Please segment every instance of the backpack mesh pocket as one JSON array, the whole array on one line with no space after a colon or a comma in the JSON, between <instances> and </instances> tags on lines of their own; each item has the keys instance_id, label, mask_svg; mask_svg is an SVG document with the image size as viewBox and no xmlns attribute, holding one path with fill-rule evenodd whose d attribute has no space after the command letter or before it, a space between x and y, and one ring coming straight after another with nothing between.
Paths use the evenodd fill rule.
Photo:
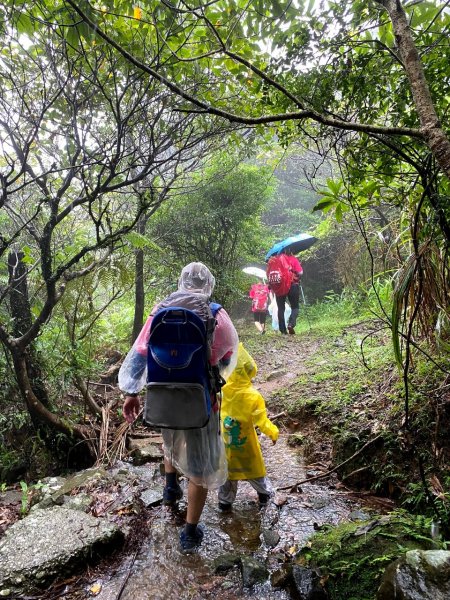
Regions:
<instances>
[{"instance_id":1,"label":"backpack mesh pocket","mask_svg":"<svg viewBox=\"0 0 450 600\"><path fill-rule=\"evenodd\" d=\"M208 423L209 417L207 395L203 385L196 383L187 383L172 382L168 383L147 383L147 388L143 419L146 424L156 427L175 429L195 429L204 427Z\"/></svg>"}]
</instances>

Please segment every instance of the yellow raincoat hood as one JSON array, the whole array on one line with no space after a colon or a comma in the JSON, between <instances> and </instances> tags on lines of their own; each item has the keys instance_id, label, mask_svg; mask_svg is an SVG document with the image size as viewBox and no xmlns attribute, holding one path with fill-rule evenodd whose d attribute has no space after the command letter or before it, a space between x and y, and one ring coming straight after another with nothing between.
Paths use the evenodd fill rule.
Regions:
<instances>
[{"instance_id":1,"label":"yellow raincoat hood","mask_svg":"<svg viewBox=\"0 0 450 600\"><path fill-rule=\"evenodd\" d=\"M257 373L257 366L254 360L244 347L242 343L239 342L237 363L235 368L228 380L227 385L230 384L237 388L241 388L245 386L252 386L251 382Z\"/></svg>"},{"instance_id":2,"label":"yellow raincoat hood","mask_svg":"<svg viewBox=\"0 0 450 600\"><path fill-rule=\"evenodd\" d=\"M268 419L264 399L260 393L253 387L251 381L257 372L257 366L253 359L240 342L238 352L237 365L222 390L223 394L221 411L222 423L222 432L227 455L229 476L229 480L254 479L265 476L266 471L255 427L274 441L278 438L278 428Z\"/></svg>"}]
</instances>

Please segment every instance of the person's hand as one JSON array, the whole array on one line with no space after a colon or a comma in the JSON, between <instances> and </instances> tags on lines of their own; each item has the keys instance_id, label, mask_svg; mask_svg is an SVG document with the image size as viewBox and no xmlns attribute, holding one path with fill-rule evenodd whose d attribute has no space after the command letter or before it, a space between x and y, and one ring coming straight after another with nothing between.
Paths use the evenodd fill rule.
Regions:
<instances>
[{"instance_id":1,"label":"person's hand","mask_svg":"<svg viewBox=\"0 0 450 600\"><path fill-rule=\"evenodd\" d=\"M123 406L123 414L126 421L131 424L135 421L140 411L140 401L138 396L134 396L126 395L125 400Z\"/></svg>"}]
</instances>

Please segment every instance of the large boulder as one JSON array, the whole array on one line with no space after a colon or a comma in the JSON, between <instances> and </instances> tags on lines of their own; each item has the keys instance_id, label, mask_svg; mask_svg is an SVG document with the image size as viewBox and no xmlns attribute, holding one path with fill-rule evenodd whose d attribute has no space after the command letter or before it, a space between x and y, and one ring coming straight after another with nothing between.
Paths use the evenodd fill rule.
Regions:
<instances>
[{"instance_id":1,"label":"large boulder","mask_svg":"<svg viewBox=\"0 0 450 600\"><path fill-rule=\"evenodd\" d=\"M241 556L241 569L243 584L244 587L251 587L258 583L262 583L268 579L269 573L264 563L263 563L251 556Z\"/></svg>"},{"instance_id":2,"label":"large boulder","mask_svg":"<svg viewBox=\"0 0 450 600\"><path fill-rule=\"evenodd\" d=\"M7 596L9 592L22 593L48 584L57 577L66 575L81 564L110 551L114 547L122 543L124 536L117 526L105 520L93 517L81 511L59 506L55 506L51 508L35 510L22 520L15 523L8 529L0 542L0 596Z\"/></svg>"},{"instance_id":3,"label":"large boulder","mask_svg":"<svg viewBox=\"0 0 450 600\"><path fill-rule=\"evenodd\" d=\"M389 565L384 574L376 596L377 600L448 600L450 596L450 551L436 550L410 550L402 557Z\"/></svg>"},{"instance_id":4,"label":"large boulder","mask_svg":"<svg viewBox=\"0 0 450 600\"><path fill-rule=\"evenodd\" d=\"M319 574L315 570L298 565L294 565L292 574L300 600L327 600L328 595L325 589L323 588Z\"/></svg>"}]
</instances>

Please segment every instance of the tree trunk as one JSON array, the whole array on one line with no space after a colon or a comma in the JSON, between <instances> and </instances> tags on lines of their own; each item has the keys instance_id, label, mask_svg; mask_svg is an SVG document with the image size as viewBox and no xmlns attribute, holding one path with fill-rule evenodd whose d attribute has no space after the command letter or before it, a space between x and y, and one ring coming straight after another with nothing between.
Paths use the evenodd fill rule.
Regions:
<instances>
[{"instance_id":1,"label":"tree trunk","mask_svg":"<svg viewBox=\"0 0 450 600\"><path fill-rule=\"evenodd\" d=\"M135 296L134 319L131 337L131 346L138 336L142 328L144 320L145 295L144 286L144 253L142 249L135 249ZM146 215L142 214L138 221L136 229L139 234L145 235L147 219Z\"/></svg>"},{"instance_id":2,"label":"tree trunk","mask_svg":"<svg viewBox=\"0 0 450 600\"><path fill-rule=\"evenodd\" d=\"M16 378L22 396L24 400L33 423L37 429L48 427L50 431L56 430L65 434L70 438L77 438L86 440L89 436L85 432L85 428L77 425L73 426L67 421L58 417L49 410L49 398L44 382L41 369L32 342L28 347L22 348L13 342L8 347L12 356ZM32 324L32 318L28 294L27 275L27 269L23 261L24 253L11 252L8 257L8 262L10 294L10 308L14 321L13 329L15 337L19 338L29 330Z\"/></svg>"},{"instance_id":3,"label":"tree trunk","mask_svg":"<svg viewBox=\"0 0 450 600\"><path fill-rule=\"evenodd\" d=\"M408 22L407 17L400 0L377 0L381 5L385 7L389 14L401 58L410 84L414 102L420 120L422 132L426 142L441 168L450 180L450 141L442 127L433 102L420 57L414 42Z\"/></svg>"},{"instance_id":4,"label":"tree trunk","mask_svg":"<svg viewBox=\"0 0 450 600\"><path fill-rule=\"evenodd\" d=\"M10 310L13 318L13 335L18 338L31 328L32 320L30 304L29 300L26 265L23 263L24 254L20 252L11 252L8 257ZM23 356L26 366L27 373L33 392L45 407L49 407L49 400L47 390L43 379L42 370L35 349L33 342L25 351Z\"/></svg>"},{"instance_id":5,"label":"tree trunk","mask_svg":"<svg viewBox=\"0 0 450 600\"><path fill-rule=\"evenodd\" d=\"M102 412L101 407L97 403L94 398L91 394L88 387L83 379L77 375L73 375L73 380L75 387L79 390L82 395L87 406L92 414L96 416L100 416Z\"/></svg>"},{"instance_id":6,"label":"tree trunk","mask_svg":"<svg viewBox=\"0 0 450 600\"><path fill-rule=\"evenodd\" d=\"M26 362L24 354L19 350L13 348L12 355L15 373L20 391L25 402L32 420L37 425L42 424L50 427L50 429L60 431L68 436L86 440L90 430L78 425L72 425L66 420L60 418L47 409L40 401L34 393L28 376Z\"/></svg>"}]
</instances>

